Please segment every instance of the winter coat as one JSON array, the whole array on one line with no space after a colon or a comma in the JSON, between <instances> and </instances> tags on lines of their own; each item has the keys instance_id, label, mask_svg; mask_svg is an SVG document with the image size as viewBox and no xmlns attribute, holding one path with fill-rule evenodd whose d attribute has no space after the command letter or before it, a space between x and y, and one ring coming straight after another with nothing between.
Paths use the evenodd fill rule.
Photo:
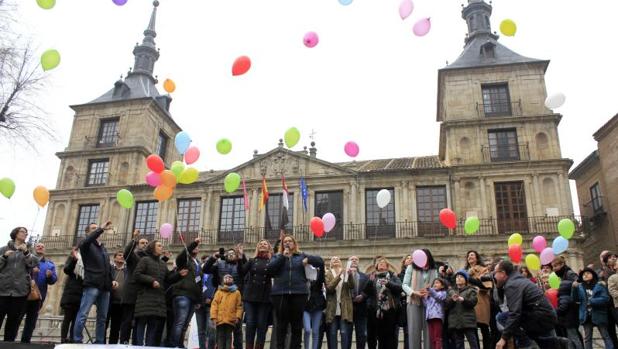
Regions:
<instances>
[{"instance_id":1,"label":"winter coat","mask_svg":"<svg viewBox=\"0 0 618 349\"><path fill-rule=\"evenodd\" d=\"M210 313L210 317L217 326L224 324L233 325L242 318L243 310L241 294L235 284L231 286L223 286L219 287L211 304Z\"/></svg>"},{"instance_id":2,"label":"winter coat","mask_svg":"<svg viewBox=\"0 0 618 349\"><path fill-rule=\"evenodd\" d=\"M557 276L561 278L561 280L568 280L572 282L577 281L579 277L577 273L574 272L571 268L566 265L564 265L559 271L555 272Z\"/></svg>"},{"instance_id":3,"label":"winter coat","mask_svg":"<svg viewBox=\"0 0 618 349\"><path fill-rule=\"evenodd\" d=\"M309 291L309 298L305 306L305 311L310 312L325 310L326 308L325 287L324 289L325 279L325 274L324 265L319 265L321 266L317 267L318 271L316 280L310 282Z\"/></svg>"},{"instance_id":4,"label":"winter coat","mask_svg":"<svg viewBox=\"0 0 618 349\"><path fill-rule=\"evenodd\" d=\"M346 273L344 269L342 269L342 273L338 276L336 278L331 270L326 270L325 274L326 296L326 323L328 324L332 323L336 316L337 304L337 286L342 283L340 295L340 299L341 319L349 322L353 322L353 306L351 293L354 288L354 278L348 275L346 283L343 281Z\"/></svg>"},{"instance_id":5,"label":"winter coat","mask_svg":"<svg viewBox=\"0 0 618 349\"><path fill-rule=\"evenodd\" d=\"M243 301L261 303L270 303L270 295L272 284L272 280L268 272L267 266L270 259L256 257L250 259L240 267L240 277L244 280L243 297Z\"/></svg>"},{"instance_id":6,"label":"winter coat","mask_svg":"<svg viewBox=\"0 0 618 349\"><path fill-rule=\"evenodd\" d=\"M372 273L370 277L370 281L374 286L375 292L373 297L368 298L368 316L376 317L379 311L383 313L384 311L379 310L380 305L390 304L394 307L388 310L398 311L401 306L401 295L403 291L401 281L396 274L390 271L387 271L388 282L384 286L386 287L380 291L377 283L380 278L379 275L384 273ZM385 297L380 300L379 297Z\"/></svg>"},{"instance_id":7,"label":"winter coat","mask_svg":"<svg viewBox=\"0 0 618 349\"><path fill-rule=\"evenodd\" d=\"M447 294L447 290L436 290L433 288L429 288L429 292L428 297L423 299L426 309L426 320L435 319L440 319L444 321L445 317L445 305Z\"/></svg>"},{"instance_id":8,"label":"winter coat","mask_svg":"<svg viewBox=\"0 0 618 349\"><path fill-rule=\"evenodd\" d=\"M226 260L218 259L212 256L208 258L203 267L203 273L208 274L212 274L217 276L217 280L222 283L223 279L226 274L232 275L235 284L239 290L243 290L243 279L241 276L239 269L242 264L246 263L246 257L243 255L241 259L233 263L231 263Z\"/></svg>"},{"instance_id":9,"label":"winter coat","mask_svg":"<svg viewBox=\"0 0 618 349\"><path fill-rule=\"evenodd\" d=\"M618 274L613 274L615 275L610 276L608 280L608 289L609 293L613 300L614 306L614 307L618 308Z\"/></svg>"},{"instance_id":10,"label":"winter coat","mask_svg":"<svg viewBox=\"0 0 618 349\"><path fill-rule=\"evenodd\" d=\"M112 290L110 299L111 299L112 304L121 304L122 300L123 291L127 283L128 272L125 264L121 269L117 269L115 265L112 265L112 279L118 283L118 287Z\"/></svg>"},{"instance_id":11,"label":"winter coat","mask_svg":"<svg viewBox=\"0 0 618 349\"><path fill-rule=\"evenodd\" d=\"M480 278L488 273L487 268L477 265L466 270L470 274L469 283L477 288L478 294L478 301L475 310L478 323L489 325L491 312L491 304L490 302L491 298L490 293L492 286L492 282L490 281L481 282Z\"/></svg>"},{"instance_id":12,"label":"winter coat","mask_svg":"<svg viewBox=\"0 0 618 349\"><path fill-rule=\"evenodd\" d=\"M48 285L54 285L57 281L57 275L55 265L52 261L42 256L39 261L39 266L38 264L39 272L37 273L33 273L32 275L36 282L38 288L41 295L42 302L45 301L48 288ZM47 270L51 270L51 276L47 278Z\"/></svg>"},{"instance_id":13,"label":"winter coat","mask_svg":"<svg viewBox=\"0 0 618 349\"><path fill-rule=\"evenodd\" d=\"M82 293L83 289L82 281L74 272L77 263L77 259L72 256L69 256L66 261L63 270L67 276L60 302L61 307L72 306L79 306L81 302Z\"/></svg>"},{"instance_id":14,"label":"winter coat","mask_svg":"<svg viewBox=\"0 0 618 349\"><path fill-rule=\"evenodd\" d=\"M16 249L14 241L10 240L8 244L0 249L0 296L5 297L26 297L30 292L30 282L31 278L30 274L33 268L39 265L39 259L27 250L25 253ZM8 257L4 255L9 250L15 252Z\"/></svg>"},{"instance_id":15,"label":"winter coat","mask_svg":"<svg viewBox=\"0 0 618 349\"><path fill-rule=\"evenodd\" d=\"M217 289L214 285L213 282L213 275L211 274L203 274L202 283L202 304L209 306L211 304Z\"/></svg>"},{"instance_id":16,"label":"winter coat","mask_svg":"<svg viewBox=\"0 0 618 349\"><path fill-rule=\"evenodd\" d=\"M184 296L189 298L194 303L200 302L202 297L202 278L203 276L202 269L198 262L192 257L187 254L187 250L192 251L198 246L198 242L193 242L176 257L176 270L187 269L188 273L185 277L180 276L180 280L172 285L172 297Z\"/></svg>"},{"instance_id":17,"label":"winter coat","mask_svg":"<svg viewBox=\"0 0 618 349\"><path fill-rule=\"evenodd\" d=\"M269 262L267 266L268 272L274 279L273 285L271 291L271 296L278 295L303 294L308 294L307 281L303 261L306 257L310 265L317 267L322 263L320 257L307 255L302 253L295 253L288 258L282 254L276 254Z\"/></svg>"},{"instance_id":18,"label":"winter coat","mask_svg":"<svg viewBox=\"0 0 618 349\"><path fill-rule=\"evenodd\" d=\"M127 279L125 279L125 285L123 289L122 296L121 304L135 304L136 302L138 285L135 280L134 275L135 270L138 263L140 259L146 255L144 251L140 250L136 250L137 246L137 241L133 240L127 244L124 251L125 267L127 271Z\"/></svg>"},{"instance_id":19,"label":"winter coat","mask_svg":"<svg viewBox=\"0 0 618 349\"><path fill-rule=\"evenodd\" d=\"M84 288L96 288L103 291L111 291L112 285L112 269L107 251L103 245L98 243L96 239L103 234L104 230L103 228L99 228L91 233L80 243L79 248L82 258L84 266L84 279L83 284Z\"/></svg>"},{"instance_id":20,"label":"winter coat","mask_svg":"<svg viewBox=\"0 0 618 349\"><path fill-rule=\"evenodd\" d=\"M166 263L157 256L147 254L145 257L141 258L135 270L134 278L138 286L137 291L137 298L134 316L136 318L152 316L165 318L167 314L165 293L167 284L177 281L171 278L172 274L168 269ZM159 287L154 289L153 285L154 280L159 283Z\"/></svg>"},{"instance_id":21,"label":"winter coat","mask_svg":"<svg viewBox=\"0 0 618 349\"><path fill-rule=\"evenodd\" d=\"M556 310L559 324L565 328L579 328L579 307L574 300L572 296L572 281L568 280L561 280L558 292L558 307Z\"/></svg>"},{"instance_id":22,"label":"winter coat","mask_svg":"<svg viewBox=\"0 0 618 349\"><path fill-rule=\"evenodd\" d=\"M607 290L603 284L598 282L592 287L592 296L588 298L584 284L580 284L577 288L572 288L572 297L579 305L579 320L582 325L587 321L587 307L589 303L591 307L591 320L594 325L603 327L607 327L608 323L608 313L609 295Z\"/></svg>"},{"instance_id":23,"label":"winter coat","mask_svg":"<svg viewBox=\"0 0 618 349\"><path fill-rule=\"evenodd\" d=\"M358 303L353 303L354 307L354 313L358 312L367 313L367 300L371 297L375 296L375 288L372 282L370 282L369 277L364 273L358 271L358 282L355 281L354 287L352 290L352 296L353 300L358 295L362 296L362 300Z\"/></svg>"},{"instance_id":24,"label":"winter coat","mask_svg":"<svg viewBox=\"0 0 618 349\"><path fill-rule=\"evenodd\" d=\"M476 329L477 323L475 308L478 300L478 294L476 288L467 285L460 289L454 288L449 291L446 300L446 307L448 311L448 328L457 330L468 329ZM455 295L459 295L465 299L461 302L456 302L451 298Z\"/></svg>"}]
</instances>

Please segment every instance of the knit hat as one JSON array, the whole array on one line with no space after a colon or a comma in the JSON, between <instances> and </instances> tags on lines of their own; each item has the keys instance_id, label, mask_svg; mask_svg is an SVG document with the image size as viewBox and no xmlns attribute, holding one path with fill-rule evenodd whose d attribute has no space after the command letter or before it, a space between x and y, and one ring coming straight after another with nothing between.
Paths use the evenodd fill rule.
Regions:
<instances>
[{"instance_id":1,"label":"knit hat","mask_svg":"<svg viewBox=\"0 0 618 349\"><path fill-rule=\"evenodd\" d=\"M583 281L583 274L586 272L588 272L592 274L594 283L598 282L598 280L599 278L597 273L594 269L590 268L584 268L579 274L579 280L582 281Z\"/></svg>"},{"instance_id":2,"label":"knit hat","mask_svg":"<svg viewBox=\"0 0 618 349\"><path fill-rule=\"evenodd\" d=\"M461 269L455 273L455 277L459 275L461 275L468 283L469 277L469 275L465 270Z\"/></svg>"}]
</instances>

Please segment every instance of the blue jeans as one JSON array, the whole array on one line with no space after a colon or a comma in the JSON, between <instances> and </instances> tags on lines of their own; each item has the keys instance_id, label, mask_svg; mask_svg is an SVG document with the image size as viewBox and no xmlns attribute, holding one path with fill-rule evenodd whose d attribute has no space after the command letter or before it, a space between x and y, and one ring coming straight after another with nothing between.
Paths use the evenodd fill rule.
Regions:
<instances>
[{"instance_id":1,"label":"blue jeans","mask_svg":"<svg viewBox=\"0 0 618 349\"><path fill-rule=\"evenodd\" d=\"M333 320L329 325L329 338L330 340L328 344L329 349L337 349L338 340L337 336L337 332L340 331L341 341L341 349L351 349L351 343L349 340L350 337L349 334L352 330L352 323L345 320L341 319L341 316L336 316Z\"/></svg>"},{"instance_id":2,"label":"blue jeans","mask_svg":"<svg viewBox=\"0 0 618 349\"><path fill-rule=\"evenodd\" d=\"M85 326L88 315L93 304L97 306L96 327L96 344L105 344L106 332L105 324L107 317L110 300L110 292L90 287L83 290L80 306L76 319L73 336L74 342L78 343L82 343L83 339L82 333Z\"/></svg>"},{"instance_id":3,"label":"blue jeans","mask_svg":"<svg viewBox=\"0 0 618 349\"><path fill-rule=\"evenodd\" d=\"M141 317L136 319L136 338L138 346L160 346L156 343L160 343L161 340L160 335L161 334L160 330L163 326L166 320L162 317L148 316L146 317Z\"/></svg>"},{"instance_id":4,"label":"blue jeans","mask_svg":"<svg viewBox=\"0 0 618 349\"><path fill-rule=\"evenodd\" d=\"M271 308L271 303L251 302L244 302L244 306L246 326L245 340L247 349L259 348L263 348L266 338L266 334L268 327L268 319Z\"/></svg>"},{"instance_id":5,"label":"blue jeans","mask_svg":"<svg viewBox=\"0 0 618 349\"><path fill-rule=\"evenodd\" d=\"M305 349L320 349L320 330L323 314L322 310L315 310L317 311L309 312L305 311L303 314L304 336L304 345Z\"/></svg>"},{"instance_id":6,"label":"blue jeans","mask_svg":"<svg viewBox=\"0 0 618 349\"><path fill-rule=\"evenodd\" d=\"M170 344L174 347L184 347L184 338L182 338L183 330L192 315L193 305L191 299L185 296L178 296L173 299L173 307L174 319L171 333L171 337Z\"/></svg>"},{"instance_id":7,"label":"blue jeans","mask_svg":"<svg viewBox=\"0 0 618 349\"><path fill-rule=\"evenodd\" d=\"M195 310L198 332L199 343L200 349L214 349L216 341L216 328L214 324L210 318L210 305L203 305Z\"/></svg>"},{"instance_id":8,"label":"blue jeans","mask_svg":"<svg viewBox=\"0 0 618 349\"><path fill-rule=\"evenodd\" d=\"M585 349L592 349L592 342L593 328L595 325L592 324L592 322L587 322L583 324L584 332L584 345ZM601 326L596 326L597 327L603 339L604 343L606 349L613 349L614 347L608 332L607 327Z\"/></svg>"}]
</instances>

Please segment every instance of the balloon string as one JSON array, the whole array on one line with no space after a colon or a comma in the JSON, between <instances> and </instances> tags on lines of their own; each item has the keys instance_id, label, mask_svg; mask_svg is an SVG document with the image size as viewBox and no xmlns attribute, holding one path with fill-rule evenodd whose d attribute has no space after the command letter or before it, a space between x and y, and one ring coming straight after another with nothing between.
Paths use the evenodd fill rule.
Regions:
<instances>
[{"instance_id":1,"label":"balloon string","mask_svg":"<svg viewBox=\"0 0 618 349\"><path fill-rule=\"evenodd\" d=\"M37 210L33 223L31 227L31 231L34 232L35 232L35 225L39 215L40 211L40 207L38 207Z\"/></svg>"}]
</instances>

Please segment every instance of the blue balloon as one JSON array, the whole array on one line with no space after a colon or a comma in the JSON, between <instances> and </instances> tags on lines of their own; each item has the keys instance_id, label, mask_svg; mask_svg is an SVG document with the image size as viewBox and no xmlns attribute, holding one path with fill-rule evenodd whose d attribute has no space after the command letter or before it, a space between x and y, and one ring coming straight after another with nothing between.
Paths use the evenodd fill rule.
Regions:
<instances>
[{"instance_id":1,"label":"blue balloon","mask_svg":"<svg viewBox=\"0 0 618 349\"><path fill-rule=\"evenodd\" d=\"M354 1L352 0L339 0L339 2L340 4L345 6L349 5Z\"/></svg>"},{"instance_id":2,"label":"blue balloon","mask_svg":"<svg viewBox=\"0 0 618 349\"><path fill-rule=\"evenodd\" d=\"M552 247L554 255L558 255L566 251L568 248L569 243L568 240L561 236L557 236L559 237L555 238L552 244Z\"/></svg>"},{"instance_id":3,"label":"blue balloon","mask_svg":"<svg viewBox=\"0 0 618 349\"><path fill-rule=\"evenodd\" d=\"M175 138L175 144L178 151L181 155L183 155L189 147L191 142L191 139L188 133L184 131L178 132Z\"/></svg>"}]
</instances>

